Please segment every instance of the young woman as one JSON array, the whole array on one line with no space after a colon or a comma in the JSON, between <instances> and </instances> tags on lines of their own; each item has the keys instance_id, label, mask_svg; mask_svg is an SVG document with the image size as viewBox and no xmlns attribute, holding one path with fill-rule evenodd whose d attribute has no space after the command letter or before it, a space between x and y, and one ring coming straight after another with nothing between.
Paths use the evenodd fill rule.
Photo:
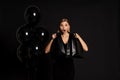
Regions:
<instances>
[{"instance_id":1,"label":"young woman","mask_svg":"<svg viewBox=\"0 0 120 80\"><path fill-rule=\"evenodd\" d=\"M88 47L86 43L84 41L79 34L75 33L71 34L70 31L70 25L68 19L65 18L60 21L60 25L59 28L58 33L56 33L52 34L52 38L48 44L45 49L45 52L46 54L51 53L55 60L53 64L53 80L74 80L74 68L73 59L70 57L66 57L69 56L71 55L71 50L73 47L71 49L70 45L71 46L70 44L72 44L71 40L73 39L71 38L78 38L78 39L81 44L82 48L84 51L88 51Z\"/></svg>"}]
</instances>

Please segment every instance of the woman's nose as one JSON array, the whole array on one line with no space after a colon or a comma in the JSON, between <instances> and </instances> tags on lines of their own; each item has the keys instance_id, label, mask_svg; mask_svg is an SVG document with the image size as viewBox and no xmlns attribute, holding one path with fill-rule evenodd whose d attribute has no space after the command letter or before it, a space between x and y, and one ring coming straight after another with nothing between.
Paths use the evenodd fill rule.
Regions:
<instances>
[{"instance_id":1,"label":"woman's nose","mask_svg":"<svg viewBox=\"0 0 120 80\"><path fill-rule=\"evenodd\" d=\"M65 29L65 26L63 26L63 29Z\"/></svg>"}]
</instances>

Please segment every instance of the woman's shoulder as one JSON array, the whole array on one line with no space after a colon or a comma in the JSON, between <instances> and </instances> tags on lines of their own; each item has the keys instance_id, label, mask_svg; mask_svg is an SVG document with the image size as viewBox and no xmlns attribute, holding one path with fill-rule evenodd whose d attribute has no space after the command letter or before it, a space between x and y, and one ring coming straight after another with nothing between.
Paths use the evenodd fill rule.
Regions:
<instances>
[{"instance_id":1,"label":"woman's shoulder","mask_svg":"<svg viewBox=\"0 0 120 80\"><path fill-rule=\"evenodd\" d=\"M57 35L57 37L61 36L61 33L59 32L55 34Z\"/></svg>"},{"instance_id":2,"label":"woman's shoulder","mask_svg":"<svg viewBox=\"0 0 120 80\"><path fill-rule=\"evenodd\" d=\"M75 37L75 32L71 32L69 33L71 37Z\"/></svg>"},{"instance_id":3,"label":"woman's shoulder","mask_svg":"<svg viewBox=\"0 0 120 80\"><path fill-rule=\"evenodd\" d=\"M73 37L71 38L78 38L80 35L76 32L74 32L72 33L69 34Z\"/></svg>"}]
</instances>

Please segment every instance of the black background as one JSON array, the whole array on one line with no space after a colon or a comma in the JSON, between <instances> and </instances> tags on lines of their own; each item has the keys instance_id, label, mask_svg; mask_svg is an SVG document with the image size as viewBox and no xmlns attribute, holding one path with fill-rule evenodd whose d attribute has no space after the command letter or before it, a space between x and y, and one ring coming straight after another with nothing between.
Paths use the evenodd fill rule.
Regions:
<instances>
[{"instance_id":1,"label":"black background","mask_svg":"<svg viewBox=\"0 0 120 80\"><path fill-rule=\"evenodd\" d=\"M19 45L19 44L16 38L16 30L25 23L24 16L24 12L26 8L30 5L35 5L39 7L41 11L42 15L41 22L45 27L51 34L57 31L58 25L59 27L58 23L61 18L66 17L70 19L71 27L71 31L79 33L81 36L86 42L89 48L89 51L85 54L85 58L83 59L74 59L75 67L75 80L119 80L120 78L120 61L119 56L120 58L120 54L119 48L120 50L120 44L119 39L120 41L119 14L119 4L118 0L103 0L97 1L91 0L93 1L85 0L70 0L72 1L58 0L54 1L48 0L15 0L17 1L11 0L3 0L1 1L0 2L0 67L1 77L0 75L0 80L25 80L24 75L21 70L22 70L21 64L17 58L16 54L16 50Z\"/></svg>"}]
</instances>

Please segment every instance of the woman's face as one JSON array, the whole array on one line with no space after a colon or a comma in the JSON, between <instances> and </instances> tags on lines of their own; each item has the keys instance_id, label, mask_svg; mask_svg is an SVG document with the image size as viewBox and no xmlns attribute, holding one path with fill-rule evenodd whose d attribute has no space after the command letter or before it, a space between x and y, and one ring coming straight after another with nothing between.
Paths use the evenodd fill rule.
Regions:
<instances>
[{"instance_id":1,"label":"woman's face","mask_svg":"<svg viewBox=\"0 0 120 80\"><path fill-rule=\"evenodd\" d=\"M60 30L62 33L69 32L70 28L70 24L69 26L68 22L61 22L60 26Z\"/></svg>"}]
</instances>

